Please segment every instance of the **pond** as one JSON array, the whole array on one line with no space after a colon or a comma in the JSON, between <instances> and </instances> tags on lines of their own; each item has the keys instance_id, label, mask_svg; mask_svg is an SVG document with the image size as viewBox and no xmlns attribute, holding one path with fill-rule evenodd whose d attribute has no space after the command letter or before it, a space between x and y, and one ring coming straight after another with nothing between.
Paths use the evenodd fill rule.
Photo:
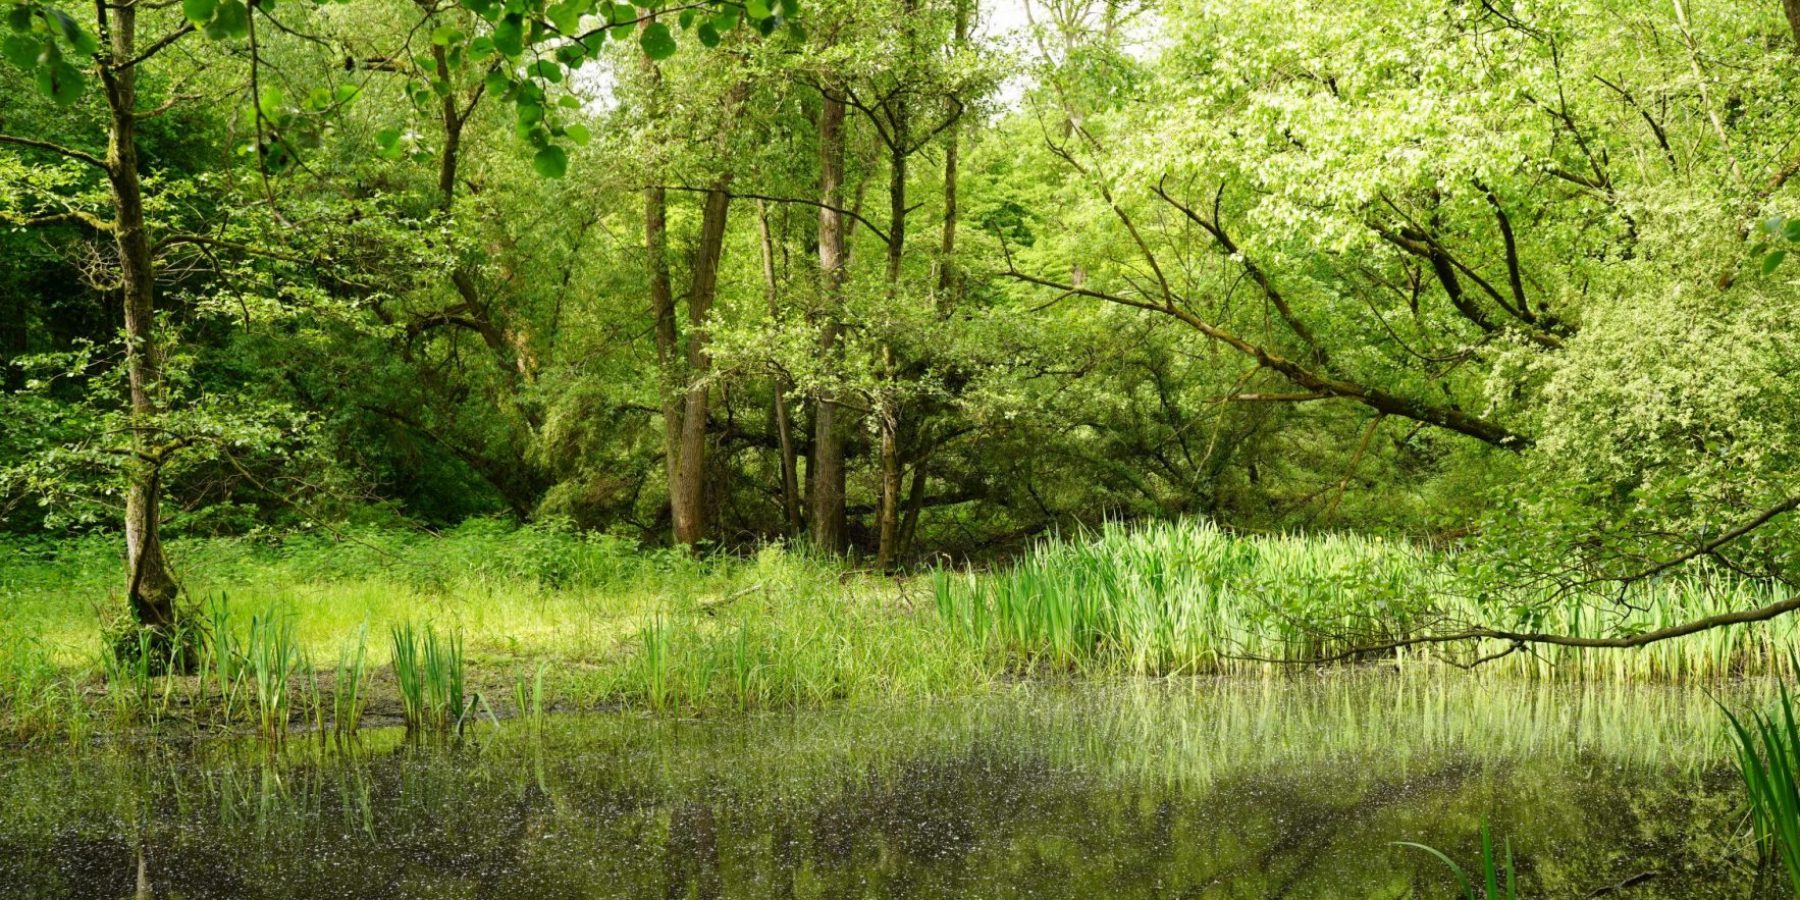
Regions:
<instances>
[{"instance_id":1,"label":"pond","mask_svg":"<svg viewBox=\"0 0 1800 900\"><path fill-rule=\"evenodd\" d=\"M1671 688L1549 686L1473 676L1308 675L1266 680L1184 680L1056 687L1019 685L978 699L682 720L618 715L550 716L539 730L517 721L483 728L455 742L411 742L396 730L371 730L346 747L298 734L277 750L248 740L0 755L0 897L338 898L736 898L1451 897L1455 885L1442 862L1399 841L1427 843L1469 866L1477 860L1482 822L1511 846L1527 897L1578 896L1636 878L1623 897L1750 896L1755 878L1742 839L1743 815L1717 708L1703 692Z\"/></svg>"}]
</instances>

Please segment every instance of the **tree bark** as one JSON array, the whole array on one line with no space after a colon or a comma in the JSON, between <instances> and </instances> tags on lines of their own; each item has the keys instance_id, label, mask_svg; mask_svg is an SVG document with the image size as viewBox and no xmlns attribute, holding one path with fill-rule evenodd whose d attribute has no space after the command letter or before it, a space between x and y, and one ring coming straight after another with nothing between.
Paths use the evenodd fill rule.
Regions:
<instances>
[{"instance_id":1,"label":"tree bark","mask_svg":"<svg viewBox=\"0 0 1800 900\"><path fill-rule=\"evenodd\" d=\"M646 253L648 269L650 309L653 318L658 369L658 391L664 430L664 458L666 482L669 486L672 520L675 504L676 484L680 475L680 446L682 438L682 403L676 375L678 336L672 285L667 256L667 203L665 191L654 174L644 192ZM655 62L644 54L639 58L648 84L648 106L652 119L660 114L661 73Z\"/></svg>"},{"instance_id":2,"label":"tree bark","mask_svg":"<svg viewBox=\"0 0 1800 900\"><path fill-rule=\"evenodd\" d=\"M158 414L162 381L162 363L154 329L155 287L153 259L146 228L136 141L135 67L118 64L135 57L135 6L101 4L102 33L110 36L110 58L99 67L110 118L106 166L115 218L114 225L127 344L126 359L135 461L128 467L125 523L128 602L136 622L169 638L176 619L175 601L180 590L168 567L160 540L161 455L153 436L154 420Z\"/></svg>"},{"instance_id":3,"label":"tree bark","mask_svg":"<svg viewBox=\"0 0 1800 900\"><path fill-rule=\"evenodd\" d=\"M682 415L676 478L671 486L671 504L676 542L692 546L706 538L705 493L706 438L710 387L704 379L710 368L707 333L716 288L730 199L727 176L705 195L700 239L695 252L688 298L689 330L687 338L687 385Z\"/></svg>"},{"instance_id":4,"label":"tree bark","mask_svg":"<svg viewBox=\"0 0 1800 900\"><path fill-rule=\"evenodd\" d=\"M1783 7L1795 44L1795 51L1800 54L1800 0L1783 0Z\"/></svg>"},{"instance_id":5,"label":"tree bark","mask_svg":"<svg viewBox=\"0 0 1800 900\"><path fill-rule=\"evenodd\" d=\"M802 525L797 467L797 458L783 377L777 374L771 381L773 400L773 419L779 448L783 506L789 536L801 534ZM772 324L778 324L780 317L778 284L772 236L768 220L766 202L757 200L757 220L766 297Z\"/></svg>"},{"instance_id":6,"label":"tree bark","mask_svg":"<svg viewBox=\"0 0 1800 900\"><path fill-rule=\"evenodd\" d=\"M820 160L819 258L825 319L820 334L820 355L827 360L836 355L842 328L839 316L845 272L846 226L842 212L845 147L845 103L826 90L819 118L818 133ZM829 391L820 391L815 404L814 444L809 466L812 542L823 551L837 553L845 549L846 537L844 436L838 419L839 407Z\"/></svg>"},{"instance_id":7,"label":"tree bark","mask_svg":"<svg viewBox=\"0 0 1800 900\"><path fill-rule=\"evenodd\" d=\"M901 412L898 391L897 361L892 343L884 340L881 348L883 375L886 387L879 399L880 473L881 490L878 511L878 538L876 568L883 571L890 569L894 563L899 532L902 472L898 443ZM902 94L889 103L890 170L889 189L890 208L886 265L887 300L891 305L899 302L907 214L906 197L907 163L911 148L909 108Z\"/></svg>"}]
</instances>

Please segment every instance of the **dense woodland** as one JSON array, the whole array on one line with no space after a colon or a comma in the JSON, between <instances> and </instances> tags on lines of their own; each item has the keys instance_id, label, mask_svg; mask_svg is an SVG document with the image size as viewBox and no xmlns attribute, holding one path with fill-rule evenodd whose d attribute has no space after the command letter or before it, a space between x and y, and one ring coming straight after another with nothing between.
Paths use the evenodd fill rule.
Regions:
<instances>
[{"instance_id":1,"label":"dense woodland","mask_svg":"<svg viewBox=\"0 0 1800 900\"><path fill-rule=\"evenodd\" d=\"M1800 5L1769 0L1364 0L1334 4L1241 0L927 0L654 2L197 0L61 8L33 0L9 4L0 82L0 516L16 533L122 532L131 605L145 622L166 616L179 586L163 565L162 537L309 529L369 520L443 526L481 515L566 523L643 541L738 548L787 539L891 569L939 556L977 556L1110 519L1202 517L1242 530L1349 529L1481 550L1506 574L1625 578L1694 560L1758 575L1793 574L1800 486L1800 295L1785 250L1800 233L1800 150Z\"/></svg>"}]
</instances>

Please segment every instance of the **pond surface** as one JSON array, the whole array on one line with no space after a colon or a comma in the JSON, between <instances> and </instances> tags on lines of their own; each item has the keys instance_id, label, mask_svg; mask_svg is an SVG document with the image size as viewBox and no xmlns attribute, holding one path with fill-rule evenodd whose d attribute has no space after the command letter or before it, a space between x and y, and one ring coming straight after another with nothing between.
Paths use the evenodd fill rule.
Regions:
<instances>
[{"instance_id":1,"label":"pond surface","mask_svg":"<svg viewBox=\"0 0 1800 900\"><path fill-rule=\"evenodd\" d=\"M1608 897L1751 897L1756 879L1741 839L1742 814L1717 708L1698 690L1547 687L1506 680L1435 676L1311 675L1270 681L1205 680L1067 688L1022 687L974 700L674 721L615 715L551 717L539 734L516 722L450 743L414 744L393 730L371 731L343 749L300 735L276 752L248 740L175 747L0 754L0 897L335 898L1096 898L1449 897L1455 886L1442 862L1394 841L1421 841L1473 865L1483 819L1512 846L1527 897L1573 897L1653 871L1654 877Z\"/></svg>"}]
</instances>

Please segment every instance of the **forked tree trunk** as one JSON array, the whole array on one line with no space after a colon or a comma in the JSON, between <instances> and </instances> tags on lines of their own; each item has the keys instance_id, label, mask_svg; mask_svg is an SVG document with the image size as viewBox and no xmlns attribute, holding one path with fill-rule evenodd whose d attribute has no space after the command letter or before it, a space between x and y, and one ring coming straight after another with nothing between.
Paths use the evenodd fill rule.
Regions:
<instances>
[{"instance_id":1,"label":"forked tree trunk","mask_svg":"<svg viewBox=\"0 0 1800 900\"><path fill-rule=\"evenodd\" d=\"M819 260L825 308L820 338L821 356L828 360L836 355L842 326L838 319L844 275L846 244L845 218L842 213L845 143L845 104L827 90L818 122L820 159ZM821 392L815 405L814 444L809 466L812 542L826 552L843 552L846 540L844 436L838 418L840 408L829 392Z\"/></svg>"},{"instance_id":2,"label":"forked tree trunk","mask_svg":"<svg viewBox=\"0 0 1800 900\"><path fill-rule=\"evenodd\" d=\"M160 540L161 457L152 432L162 386L162 364L154 330L155 286L151 249L146 229L136 141L135 92L136 67L111 63L135 57L135 8L130 4L102 5L102 23L110 37L110 61L99 67L110 117L106 165L114 212L114 233L118 257L127 346L126 360L135 459L128 467L125 517L127 596L135 621L168 637L175 622L179 588L168 567Z\"/></svg>"}]
</instances>

